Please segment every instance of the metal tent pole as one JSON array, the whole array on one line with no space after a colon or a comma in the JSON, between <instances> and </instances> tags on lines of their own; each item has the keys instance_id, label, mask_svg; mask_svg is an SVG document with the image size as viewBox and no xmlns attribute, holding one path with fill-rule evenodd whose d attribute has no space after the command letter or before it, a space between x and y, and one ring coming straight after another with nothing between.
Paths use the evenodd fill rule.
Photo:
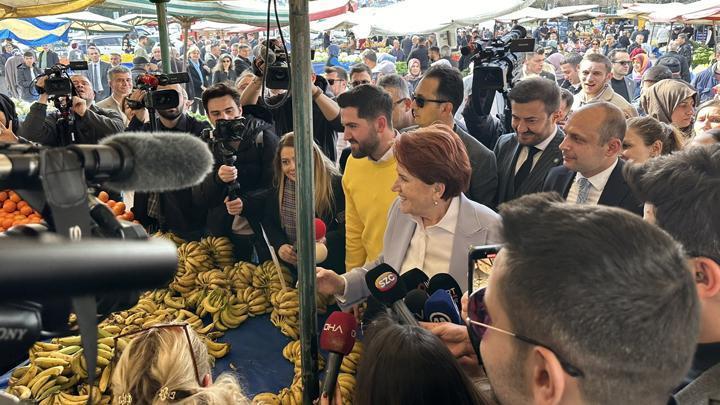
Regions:
<instances>
[{"instance_id":1,"label":"metal tent pole","mask_svg":"<svg viewBox=\"0 0 720 405\"><path fill-rule=\"evenodd\" d=\"M169 42L166 4L169 0L149 0L156 5L156 13L158 21L158 28L160 43L162 61L166 61L166 63L162 63L162 67L163 73L171 73L171 58L169 46Z\"/></svg>"},{"instance_id":2,"label":"metal tent pole","mask_svg":"<svg viewBox=\"0 0 720 405\"><path fill-rule=\"evenodd\" d=\"M310 405L319 395L318 360L317 311L315 297L315 265L313 168L312 151L313 138L311 86L308 82L311 76L308 0L290 0L289 5L290 40L292 45L291 64L291 83L297 171L298 182L296 186L297 206L297 236L300 312L301 358L303 390L303 404Z\"/></svg>"}]
</instances>

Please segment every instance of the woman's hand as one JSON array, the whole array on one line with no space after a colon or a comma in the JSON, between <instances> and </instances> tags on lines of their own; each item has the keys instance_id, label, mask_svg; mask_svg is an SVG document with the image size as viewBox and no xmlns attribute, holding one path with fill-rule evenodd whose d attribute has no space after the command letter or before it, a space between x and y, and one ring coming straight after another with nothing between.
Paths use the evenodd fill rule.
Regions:
<instances>
[{"instance_id":1,"label":"woman's hand","mask_svg":"<svg viewBox=\"0 0 720 405\"><path fill-rule=\"evenodd\" d=\"M229 215L235 216L236 215L241 215L244 207L242 200L239 198L236 199L231 201L226 196L224 200Z\"/></svg>"},{"instance_id":2,"label":"woman's hand","mask_svg":"<svg viewBox=\"0 0 720 405\"><path fill-rule=\"evenodd\" d=\"M343 294L346 283L345 279L333 271L325 269L321 267L316 267L316 284L318 292L326 296Z\"/></svg>"},{"instance_id":3,"label":"woman's hand","mask_svg":"<svg viewBox=\"0 0 720 405\"><path fill-rule=\"evenodd\" d=\"M12 121L8 119L7 126L1 123L0 124L0 142L13 143L17 143L19 138L13 133L12 126Z\"/></svg>"},{"instance_id":4,"label":"woman's hand","mask_svg":"<svg viewBox=\"0 0 720 405\"><path fill-rule=\"evenodd\" d=\"M293 265L297 265L297 255L295 251L293 246L288 244L283 244L278 250L278 254L282 260Z\"/></svg>"}]
</instances>

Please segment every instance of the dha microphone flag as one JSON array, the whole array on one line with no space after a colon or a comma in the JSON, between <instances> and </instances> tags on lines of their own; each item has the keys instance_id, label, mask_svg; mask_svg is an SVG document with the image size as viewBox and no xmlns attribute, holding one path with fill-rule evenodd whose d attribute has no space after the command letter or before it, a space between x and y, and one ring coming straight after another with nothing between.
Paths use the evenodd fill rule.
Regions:
<instances>
[{"instance_id":1,"label":"dha microphone flag","mask_svg":"<svg viewBox=\"0 0 720 405\"><path fill-rule=\"evenodd\" d=\"M429 280L428 287L428 294L433 295L438 289L446 290L451 296L457 308L461 308L461 300L463 292L455 279L450 274L444 273L438 273Z\"/></svg>"},{"instance_id":2,"label":"dha microphone flag","mask_svg":"<svg viewBox=\"0 0 720 405\"><path fill-rule=\"evenodd\" d=\"M450 322L455 324L462 325L459 312L449 292L440 288L430 296L424 306L424 314L427 321L436 323L443 322Z\"/></svg>"},{"instance_id":3,"label":"dha microphone flag","mask_svg":"<svg viewBox=\"0 0 720 405\"><path fill-rule=\"evenodd\" d=\"M332 399L335 389L340 368L343 358L351 352L356 340L357 327L357 323L353 315L345 312L336 311L331 313L323 327L320 338L320 348L329 352L325 376L322 388L322 393L327 395L329 399Z\"/></svg>"},{"instance_id":4,"label":"dha microphone flag","mask_svg":"<svg viewBox=\"0 0 720 405\"><path fill-rule=\"evenodd\" d=\"M373 296L386 305L391 306L394 312L399 316L402 323L410 325L419 326L414 316L410 311L403 300L406 294L406 290L404 284L400 279L399 275L392 267L385 263L381 263L373 269L368 271L365 276L367 286Z\"/></svg>"},{"instance_id":5,"label":"dha microphone flag","mask_svg":"<svg viewBox=\"0 0 720 405\"><path fill-rule=\"evenodd\" d=\"M429 297L426 291L421 289L414 289L407 294L404 300L408 308L413 314L418 321L424 320L424 307Z\"/></svg>"},{"instance_id":6,"label":"dha microphone flag","mask_svg":"<svg viewBox=\"0 0 720 405\"><path fill-rule=\"evenodd\" d=\"M401 278L405 286L406 290L410 291L416 289L427 290L428 286L429 279L426 273L421 270L417 268L412 269L407 271L402 274Z\"/></svg>"}]
</instances>

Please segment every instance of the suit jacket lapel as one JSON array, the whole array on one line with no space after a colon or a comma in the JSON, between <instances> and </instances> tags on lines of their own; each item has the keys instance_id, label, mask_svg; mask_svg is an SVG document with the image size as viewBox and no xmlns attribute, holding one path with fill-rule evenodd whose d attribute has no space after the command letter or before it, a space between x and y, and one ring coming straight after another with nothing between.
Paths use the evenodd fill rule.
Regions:
<instances>
[{"instance_id":1,"label":"suit jacket lapel","mask_svg":"<svg viewBox=\"0 0 720 405\"><path fill-rule=\"evenodd\" d=\"M512 199L515 194L514 184L515 178L515 168L520 150L520 146L517 140L517 135L516 133L511 142L513 143L512 150L512 154L509 155L510 159L506 159L506 165L505 169L508 174L506 179L504 200L506 201Z\"/></svg>"},{"instance_id":2,"label":"suit jacket lapel","mask_svg":"<svg viewBox=\"0 0 720 405\"><path fill-rule=\"evenodd\" d=\"M458 215L458 220L454 237L453 248L450 259L450 268L452 274L452 269L459 268L463 268L467 267L469 249L471 245L470 241L475 234L481 230L481 224L477 217L475 210L468 199L461 194ZM463 280L456 280L462 284Z\"/></svg>"},{"instance_id":3,"label":"suit jacket lapel","mask_svg":"<svg viewBox=\"0 0 720 405\"><path fill-rule=\"evenodd\" d=\"M388 246L383 247L384 262L392 266L399 274L403 262L405 258L404 256L409 248L409 246L417 225L415 221L410 216L404 215L399 218L403 218L396 226L390 240L386 241Z\"/></svg>"},{"instance_id":4,"label":"suit jacket lapel","mask_svg":"<svg viewBox=\"0 0 720 405\"><path fill-rule=\"evenodd\" d=\"M625 163L620 159L612 172L598 201L598 204L609 206L621 206L621 203L630 190L625 183L622 173L623 164Z\"/></svg>"},{"instance_id":5,"label":"suit jacket lapel","mask_svg":"<svg viewBox=\"0 0 720 405\"><path fill-rule=\"evenodd\" d=\"M523 183L518 191L525 193L529 190L535 191L542 189L542 185L549 170L554 167L562 163L561 156L559 150L559 146L562 141L564 136L561 130L558 127L553 139L548 145L540 156L537 162L533 168L529 176Z\"/></svg>"}]
</instances>

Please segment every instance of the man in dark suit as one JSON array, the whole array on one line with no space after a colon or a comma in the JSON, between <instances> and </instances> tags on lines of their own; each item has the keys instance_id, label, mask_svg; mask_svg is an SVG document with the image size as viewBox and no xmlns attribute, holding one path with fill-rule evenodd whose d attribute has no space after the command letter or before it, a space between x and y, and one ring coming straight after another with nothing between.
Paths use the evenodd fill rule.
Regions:
<instances>
[{"instance_id":1,"label":"man in dark suit","mask_svg":"<svg viewBox=\"0 0 720 405\"><path fill-rule=\"evenodd\" d=\"M573 114L564 128L566 135L560 146L563 157L563 165L550 170L542 191L557 191L569 202L582 204L615 206L626 209L639 215L643 214L643 205L636 197L623 178L622 171L624 162L618 158L622 150L622 143L626 129L625 116L619 108L607 102L597 102L582 107Z\"/></svg>"},{"instance_id":2,"label":"man in dark suit","mask_svg":"<svg viewBox=\"0 0 720 405\"><path fill-rule=\"evenodd\" d=\"M508 93L512 109L512 126L515 132L500 137L494 150L498 168L498 187L497 200L498 204L512 200L523 195L541 191L546 177L550 169L562 163L562 156L559 147L564 135L557 125L560 115L560 89L554 82L538 77L521 81Z\"/></svg>"},{"instance_id":3,"label":"man in dark suit","mask_svg":"<svg viewBox=\"0 0 720 405\"><path fill-rule=\"evenodd\" d=\"M88 65L88 70L84 72L95 90L96 95L95 100L98 101L103 100L110 95L110 87L108 81L108 71L112 66L108 63L100 60L100 53L97 47L92 46L88 48L87 54L89 58Z\"/></svg>"},{"instance_id":4,"label":"man in dark suit","mask_svg":"<svg viewBox=\"0 0 720 405\"><path fill-rule=\"evenodd\" d=\"M38 68L42 71L58 63L59 63L59 58L58 54L51 50L51 44L43 44L43 50L39 53L37 61Z\"/></svg>"},{"instance_id":5,"label":"man in dark suit","mask_svg":"<svg viewBox=\"0 0 720 405\"><path fill-rule=\"evenodd\" d=\"M413 98L412 108L415 124L421 127L426 127L438 122L445 124L451 127L460 138L465 146L472 168L470 187L465 193L468 198L494 209L494 203L498 182L496 160L495 155L485 146L454 123L454 116L463 101L464 92L462 74L455 68L439 65L427 70L415 90Z\"/></svg>"}]
</instances>

